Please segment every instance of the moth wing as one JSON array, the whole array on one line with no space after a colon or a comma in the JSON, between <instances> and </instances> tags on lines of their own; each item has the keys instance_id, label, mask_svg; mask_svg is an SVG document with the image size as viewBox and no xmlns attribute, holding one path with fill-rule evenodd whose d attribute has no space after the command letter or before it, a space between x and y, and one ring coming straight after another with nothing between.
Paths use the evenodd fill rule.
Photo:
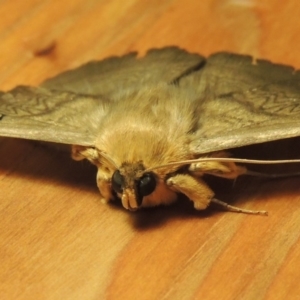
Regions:
<instances>
[{"instance_id":1,"label":"moth wing","mask_svg":"<svg viewBox=\"0 0 300 300\"><path fill-rule=\"evenodd\" d=\"M295 70L291 67L276 64L263 60L254 61L251 57L226 53L218 53L209 57L204 68L182 79L180 85L196 89L198 96L199 116L194 139L190 146L193 153L205 153L247 145L293 137L300 135L300 72Z\"/></svg>"},{"instance_id":2,"label":"moth wing","mask_svg":"<svg viewBox=\"0 0 300 300\"><path fill-rule=\"evenodd\" d=\"M96 95L104 95L108 98L113 98L123 90L130 88L137 88L141 86L166 82L170 82L200 65L205 61L205 58L197 54L192 54L175 47L169 47L161 49L153 49L148 51L146 57L138 58L136 53L131 53L121 57L112 57L99 61L92 61L74 70L70 70L44 82L42 85L45 88L66 91L83 94Z\"/></svg>"},{"instance_id":3,"label":"moth wing","mask_svg":"<svg viewBox=\"0 0 300 300\"><path fill-rule=\"evenodd\" d=\"M119 57L114 57L96 62L91 62L74 70L68 71L46 81L37 88L20 86L6 93L0 92L0 136L5 136L38 140L69 144L86 145L94 145L98 127L103 117L108 113L111 100L122 91L133 88L137 88L142 85L153 83L168 82L195 68L204 61L204 58L196 54L190 54L183 50L173 47L150 50L144 58L137 58L134 53Z\"/></svg>"},{"instance_id":4,"label":"moth wing","mask_svg":"<svg viewBox=\"0 0 300 300\"><path fill-rule=\"evenodd\" d=\"M96 126L91 121L91 116L97 114L99 118L105 114L107 104L104 99L74 94L74 93L50 90L38 87L31 87L19 86L14 89L6 93L0 92L0 136L13 137L68 144L93 145L96 133Z\"/></svg>"}]
</instances>

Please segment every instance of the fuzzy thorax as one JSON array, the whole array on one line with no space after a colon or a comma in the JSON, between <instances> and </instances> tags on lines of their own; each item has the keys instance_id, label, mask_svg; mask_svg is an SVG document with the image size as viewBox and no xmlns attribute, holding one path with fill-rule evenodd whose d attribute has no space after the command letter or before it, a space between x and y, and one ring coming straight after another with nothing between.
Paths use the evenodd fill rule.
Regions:
<instances>
[{"instance_id":1,"label":"fuzzy thorax","mask_svg":"<svg viewBox=\"0 0 300 300\"><path fill-rule=\"evenodd\" d=\"M133 163L139 161L144 163L145 168L148 168L174 161L184 160L192 157L189 151L190 134L194 125L194 110L193 101L183 101L190 96L186 93L178 93L178 89L173 86L162 85L158 87L131 92L123 99L114 103L111 107L110 111L100 124L98 137L96 141L96 148L109 155L116 165L120 166L124 163Z\"/></svg>"}]
</instances>

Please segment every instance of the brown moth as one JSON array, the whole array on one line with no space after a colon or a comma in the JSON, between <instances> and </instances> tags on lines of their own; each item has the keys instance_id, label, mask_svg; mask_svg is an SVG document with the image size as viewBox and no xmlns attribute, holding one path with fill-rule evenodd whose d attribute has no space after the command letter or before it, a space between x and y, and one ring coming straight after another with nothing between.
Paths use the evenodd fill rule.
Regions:
<instances>
[{"instance_id":1,"label":"brown moth","mask_svg":"<svg viewBox=\"0 0 300 300\"><path fill-rule=\"evenodd\" d=\"M231 206L214 198L214 193L202 178L206 174L233 179L244 174L252 174L241 163L260 163L256 161L228 158L227 149L276 140L300 135L300 73L288 66L278 65L262 60L253 61L252 57L225 53L217 53L207 58L173 47L156 50L150 50L144 58L137 58L135 53L89 63L72 71L68 71L46 81L38 87L19 86L8 92L0 92L0 136L13 137L67 144L72 144L72 157L76 160L87 159L98 167L97 184L104 203L119 197L126 209L135 210L141 207L169 204L176 200L178 194L184 194L192 201L196 209L203 210L212 202L218 203L233 211L253 213L266 213L258 211L250 211Z\"/></svg>"}]
</instances>

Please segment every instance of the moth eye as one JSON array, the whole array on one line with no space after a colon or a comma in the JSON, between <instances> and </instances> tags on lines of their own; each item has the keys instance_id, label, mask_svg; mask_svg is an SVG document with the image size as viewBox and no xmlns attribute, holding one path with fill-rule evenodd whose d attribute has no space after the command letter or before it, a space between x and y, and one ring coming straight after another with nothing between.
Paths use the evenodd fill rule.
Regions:
<instances>
[{"instance_id":1,"label":"moth eye","mask_svg":"<svg viewBox=\"0 0 300 300\"><path fill-rule=\"evenodd\" d=\"M139 179L138 184L138 192L141 197L146 196L152 193L155 189L156 185L156 181L154 175L151 173L146 173Z\"/></svg>"},{"instance_id":2,"label":"moth eye","mask_svg":"<svg viewBox=\"0 0 300 300\"><path fill-rule=\"evenodd\" d=\"M125 178L121 175L119 170L117 170L113 173L112 180L112 186L113 190L117 193L122 193L123 189L124 179Z\"/></svg>"}]
</instances>

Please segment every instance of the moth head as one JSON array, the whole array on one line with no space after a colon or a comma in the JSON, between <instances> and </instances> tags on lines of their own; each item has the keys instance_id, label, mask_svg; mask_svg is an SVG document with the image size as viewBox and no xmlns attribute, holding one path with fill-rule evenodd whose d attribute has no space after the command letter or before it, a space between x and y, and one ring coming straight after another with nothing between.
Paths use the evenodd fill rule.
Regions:
<instances>
[{"instance_id":1,"label":"moth head","mask_svg":"<svg viewBox=\"0 0 300 300\"><path fill-rule=\"evenodd\" d=\"M100 192L107 202L116 195L121 199L123 207L130 210L135 210L142 206L144 197L151 195L155 191L157 184L157 179L155 173L147 171L142 161L134 162L125 162L119 166L106 154L97 150L97 149L91 147L77 146L72 146L72 155L73 159L78 160L87 159L97 166L98 168L97 182Z\"/></svg>"},{"instance_id":2,"label":"moth head","mask_svg":"<svg viewBox=\"0 0 300 300\"><path fill-rule=\"evenodd\" d=\"M145 168L141 162L136 163L124 163L119 169L115 170L112 176L111 181L111 185L114 192L121 198L123 206L128 209L134 210L142 206L143 198L153 193L156 187L157 183L156 177L153 172L145 172Z\"/></svg>"}]
</instances>

